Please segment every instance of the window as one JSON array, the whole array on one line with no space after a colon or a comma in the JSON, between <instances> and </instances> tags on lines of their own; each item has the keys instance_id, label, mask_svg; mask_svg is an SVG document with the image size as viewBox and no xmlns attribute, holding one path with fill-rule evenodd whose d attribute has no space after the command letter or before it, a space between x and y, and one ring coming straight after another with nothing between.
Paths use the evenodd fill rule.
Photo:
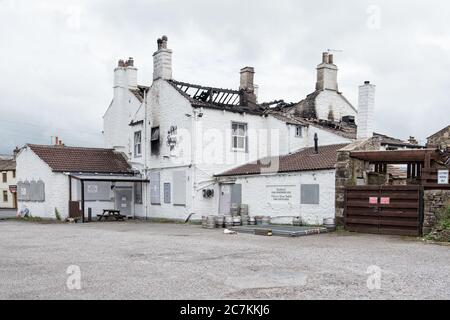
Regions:
<instances>
[{"instance_id":1,"label":"window","mask_svg":"<svg viewBox=\"0 0 450 320\"><path fill-rule=\"evenodd\" d=\"M13 179L17 178L16 177L16 171L13 171Z\"/></svg>"},{"instance_id":2,"label":"window","mask_svg":"<svg viewBox=\"0 0 450 320\"><path fill-rule=\"evenodd\" d=\"M3 191L3 202L8 202L8 193L5 189L5 191Z\"/></svg>"},{"instance_id":3,"label":"window","mask_svg":"<svg viewBox=\"0 0 450 320\"><path fill-rule=\"evenodd\" d=\"M301 204L319 204L319 190L320 192L319 184L302 184L301 187Z\"/></svg>"},{"instance_id":4,"label":"window","mask_svg":"<svg viewBox=\"0 0 450 320\"><path fill-rule=\"evenodd\" d=\"M170 183L164 183L164 203L171 203L171 187Z\"/></svg>"},{"instance_id":5,"label":"window","mask_svg":"<svg viewBox=\"0 0 450 320\"><path fill-rule=\"evenodd\" d=\"M159 155L160 143L160 129L159 127L155 127L151 129L151 154L154 155Z\"/></svg>"},{"instance_id":6,"label":"window","mask_svg":"<svg viewBox=\"0 0 450 320\"><path fill-rule=\"evenodd\" d=\"M140 182L136 182L134 185L135 194L134 192L135 198L135 204L142 204L142 183Z\"/></svg>"},{"instance_id":7,"label":"window","mask_svg":"<svg viewBox=\"0 0 450 320\"><path fill-rule=\"evenodd\" d=\"M134 156L136 157L140 157L142 153L141 146L141 139L142 141L141 131L138 131L134 133Z\"/></svg>"},{"instance_id":8,"label":"window","mask_svg":"<svg viewBox=\"0 0 450 320\"><path fill-rule=\"evenodd\" d=\"M7 172L3 172L2 175L2 179L3 183L7 183Z\"/></svg>"},{"instance_id":9,"label":"window","mask_svg":"<svg viewBox=\"0 0 450 320\"><path fill-rule=\"evenodd\" d=\"M295 129L295 136L297 137L301 137L299 138L303 137L303 127L301 126L296 126Z\"/></svg>"},{"instance_id":10,"label":"window","mask_svg":"<svg viewBox=\"0 0 450 320\"><path fill-rule=\"evenodd\" d=\"M150 174L150 200L151 204L155 205L159 205L161 204L160 199L160 174L159 172L155 172Z\"/></svg>"},{"instance_id":11,"label":"window","mask_svg":"<svg viewBox=\"0 0 450 320\"><path fill-rule=\"evenodd\" d=\"M233 150L242 151L247 151L248 145L247 128L247 124L243 123L234 123L233 121L232 126L232 148Z\"/></svg>"}]
</instances>

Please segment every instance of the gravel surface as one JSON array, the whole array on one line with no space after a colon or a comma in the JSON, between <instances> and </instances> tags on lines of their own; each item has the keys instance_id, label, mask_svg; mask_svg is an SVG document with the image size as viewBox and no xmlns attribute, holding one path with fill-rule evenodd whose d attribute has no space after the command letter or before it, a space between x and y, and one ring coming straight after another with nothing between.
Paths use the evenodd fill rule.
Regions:
<instances>
[{"instance_id":1,"label":"gravel surface","mask_svg":"<svg viewBox=\"0 0 450 320\"><path fill-rule=\"evenodd\" d=\"M225 235L219 230L206 230L199 226L134 222L112 222L81 224L50 224L2 220L0 224L0 299L284 299L450 299L450 246L428 244L409 238L342 233L315 235L298 238L266 237L245 234ZM80 266L81 274L81 290L69 290L66 284L68 277L67 268L72 265ZM380 289L368 289L367 282L369 275L367 271L370 266L378 266L381 270Z\"/></svg>"}]
</instances>

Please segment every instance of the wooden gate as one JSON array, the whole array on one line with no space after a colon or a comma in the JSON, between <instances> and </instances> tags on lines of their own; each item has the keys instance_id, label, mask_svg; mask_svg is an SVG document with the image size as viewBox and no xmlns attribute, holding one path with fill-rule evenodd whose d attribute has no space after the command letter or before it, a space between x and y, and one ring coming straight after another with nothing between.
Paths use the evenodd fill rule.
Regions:
<instances>
[{"instance_id":1,"label":"wooden gate","mask_svg":"<svg viewBox=\"0 0 450 320\"><path fill-rule=\"evenodd\" d=\"M423 188L420 186L357 186L346 188L344 221L346 230L351 231L367 233L400 235L413 236L420 236L422 232L423 212Z\"/></svg>"}]
</instances>

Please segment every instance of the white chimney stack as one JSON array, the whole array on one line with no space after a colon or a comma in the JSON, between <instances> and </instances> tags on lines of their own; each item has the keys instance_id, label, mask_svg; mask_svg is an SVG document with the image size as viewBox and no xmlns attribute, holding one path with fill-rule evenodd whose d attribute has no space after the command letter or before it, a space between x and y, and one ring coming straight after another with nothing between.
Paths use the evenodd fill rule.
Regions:
<instances>
[{"instance_id":1,"label":"white chimney stack","mask_svg":"<svg viewBox=\"0 0 450 320\"><path fill-rule=\"evenodd\" d=\"M369 81L365 81L364 85L359 87L358 111L357 120L357 139L365 139L373 137L375 121L374 117L375 117L374 111L375 107L375 90L376 86L369 83Z\"/></svg>"},{"instance_id":2,"label":"white chimney stack","mask_svg":"<svg viewBox=\"0 0 450 320\"><path fill-rule=\"evenodd\" d=\"M338 67L334 64L334 60L333 55L328 53L329 52L324 52L322 58L322 63L317 66L317 75L316 90L331 90L338 91L337 76Z\"/></svg>"},{"instance_id":3,"label":"white chimney stack","mask_svg":"<svg viewBox=\"0 0 450 320\"><path fill-rule=\"evenodd\" d=\"M168 49L167 46L168 39L167 36L163 36L163 37L157 40L157 46L158 50L153 54L153 63L154 67L153 74L153 80L161 79L166 80L172 80L172 50Z\"/></svg>"},{"instance_id":4,"label":"white chimney stack","mask_svg":"<svg viewBox=\"0 0 450 320\"><path fill-rule=\"evenodd\" d=\"M114 85L115 95L117 98L118 91L121 89L137 89L137 68L134 67L134 60L130 57L127 61L121 60L118 61L118 64L114 71Z\"/></svg>"}]
</instances>

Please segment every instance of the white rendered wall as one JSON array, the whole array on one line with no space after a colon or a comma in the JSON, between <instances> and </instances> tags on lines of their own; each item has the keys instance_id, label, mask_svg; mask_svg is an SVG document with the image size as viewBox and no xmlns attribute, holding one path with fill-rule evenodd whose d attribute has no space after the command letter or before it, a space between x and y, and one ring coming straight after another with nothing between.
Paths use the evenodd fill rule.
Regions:
<instances>
[{"instance_id":1,"label":"white rendered wall","mask_svg":"<svg viewBox=\"0 0 450 320\"><path fill-rule=\"evenodd\" d=\"M357 111L339 94L335 91L331 90L324 90L317 96L315 102L316 106L317 118L327 120L329 115L330 107L333 112L335 121L339 121L343 116L351 115L356 117Z\"/></svg>"},{"instance_id":2,"label":"white rendered wall","mask_svg":"<svg viewBox=\"0 0 450 320\"><path fill-rule=\"evenodd\" d=\"M268 215L272 217L296 217L300 216L302 220L311 225L321 225L324 218L334 218L335 214L335 170L319 170L321 171L302 172L286 174L260 176L243 176L237 178L236 183L242 184L242 203L249 205L249 216ZM318 205L309 205L300 203L300 184L320 184L320 201ZM277 186L292 186L292 201L288 203L276 204L270 202L267 193L268 186ZM292 218L284 218L279 221L292 222Z\"/></svg>"},{"instance_id":3,"label":"white rendered wall","mask_svg":"<svg viewBox=\"0 0 450 320\"><path fill-rule=\"evenodd\" d=\"M45 202L18 201L18 209L19 211L26 207L30 210L31 215L35 217L50 218L55 219L55 208L57 208L62 218L64 219L68 217L69 185L69 177L61 173L52 172L48 165L41 160L34 152L27 147L20 152L16 160L17 168L17 181L34 180L42 180L45 184Z\"/></svg>"}]
</instances>

